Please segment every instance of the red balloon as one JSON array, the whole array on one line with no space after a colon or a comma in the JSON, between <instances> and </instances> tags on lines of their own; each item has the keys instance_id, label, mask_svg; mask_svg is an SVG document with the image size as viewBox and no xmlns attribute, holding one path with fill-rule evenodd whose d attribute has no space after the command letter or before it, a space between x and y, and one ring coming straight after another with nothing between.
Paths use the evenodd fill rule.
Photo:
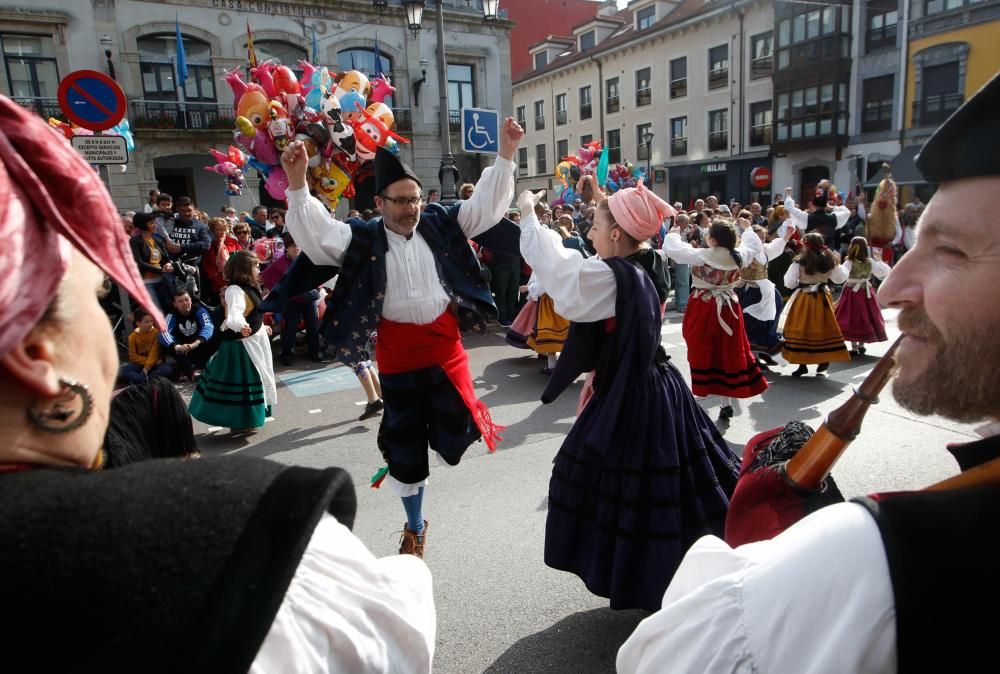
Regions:
<instances>
[{"instance_id":1,"label":"red balloon","mask_svg":"<svg viewBox=\"0 0 1000 674\"><path fill-rule=\"evenodd\" d=\"M294 94L301 94L301 86L292 70L286 66L280 64L273 72L272 76L275 94L281 93Z\"/></svg>"}]
</instances>

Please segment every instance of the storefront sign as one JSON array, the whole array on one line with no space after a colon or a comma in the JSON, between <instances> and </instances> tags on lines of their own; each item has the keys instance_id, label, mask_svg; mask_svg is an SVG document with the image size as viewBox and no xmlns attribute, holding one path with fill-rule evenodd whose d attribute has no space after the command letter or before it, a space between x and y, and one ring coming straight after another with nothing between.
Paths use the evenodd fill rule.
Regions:
<instances>
[{"instance_id":1,"label":"storefront sign","mask_svg":"<svg viewBox=\"0 0 1000 674\"><path fill-rule=\"evenodd\" d=\"M700 166L701 173L722 173L726 172L726 163L711 163L709 164L704 164Z\"/></svg>"},{"instance_id":2,"label":"storefront sign","mask_svg":"<svg viewBox=\"0 0 1000 674\"><path fill-rule=\"evenodd\" d=\"M770 169L763 167L755 167L750 173L750 181L752 186L758 188L767 188L771 183L772 178Z\"/></svg>"}]
</instances>

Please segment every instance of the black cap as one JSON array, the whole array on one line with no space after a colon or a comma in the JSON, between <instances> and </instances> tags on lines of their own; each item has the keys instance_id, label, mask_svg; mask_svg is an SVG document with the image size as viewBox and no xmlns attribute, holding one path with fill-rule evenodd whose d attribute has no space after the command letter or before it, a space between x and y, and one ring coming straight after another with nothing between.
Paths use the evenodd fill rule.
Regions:
<instances>
[{"instance_id":1,"label":"black cap","mask_svg":"<svg viewBox=\"0 0 1000 674\"><path fill-rule=\"evenodd\" d=\"M949 117L924 145L914 162L927 182L938 183L966 178L1000 175L1000 72Z\"/></svg>"},{"instance_id":2,"label":"black cap","mask_svg":"<svg viewBox=\"0 0 1000 674\"><path fill-rule=\"evenodd\" d=\"M393 154L380 146L376 151L374 162L375 186L375 193L381 195L388 186L397 181L404 179L411 179L423 188L421 182L413 171Z\"/></svg>"}]
</instances>

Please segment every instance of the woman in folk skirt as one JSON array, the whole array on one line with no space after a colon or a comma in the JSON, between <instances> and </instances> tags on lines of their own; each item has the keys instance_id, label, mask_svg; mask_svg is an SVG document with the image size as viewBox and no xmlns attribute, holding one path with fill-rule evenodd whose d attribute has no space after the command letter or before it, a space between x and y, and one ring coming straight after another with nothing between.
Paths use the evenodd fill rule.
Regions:
<instances>
[{"instance_id":1,"label":"woman in folk skirt","mask_svg":"<svg viewBox=\"0 0 1000 674\"><path fill-rule=\"evenodd\" d=\"M241 250L229 257L224 269L225 278L230 283L223 296L225 318L219 327L222 339L219 349L208 362L191 400L190 411L193 417L205 423L231 428L232 432L248 431L262 427L277 399L270 344L270 328L262 324L259 266L258 257L249 251Z\"/></svg>"},{"instance_id":2,"label":"woman in folk skirt","mask_svg":"<svg viewBox=\"0 0 1000 674\"><path fill-rule=\"evenodd\" d=\"M740 281L741 269L751 264L755 256L763 252L762 242L750 229L750 220L740 218L739 223L745 234L738 249L736 229L728 220L716 219L709 229L708 248L695 248L683 241L677 232L671 231L666 237L663 248L664 254L679 263L691 265L693 291L684 317L682 333L686 342L694 396L718 395L722 397L721 419L733 417L731 398L748 398L763 392L768 385L750 348L744 325L743 312L734 290Z\"/></svg>"},{"instance_id":3,"label":"woman in folk skirt","mask_svg":"<svg viewBox=\"0 0 1000 674\"><path fill-rule=\"evenodd\" d=\"M752 350L756 352L758 361L770 365L777 365L770 355L781 351L781 341L777 328L779 319L784 302L779 291L768 277L768 266L770 261L784 254L786 244L796 230L792 228L786 228L785 235L766 243L767 231L763 226L754 226L753 231L763 244L763 251L755 255L751 264L741 270L741 284L736 290L743 311L746 334Z\"/></svg>"},{"instance_id":4,"label":"woman in folk skirt","mask_svg":"<svg viewBox=\"0 0 1000 674\"><path fill-rule=\"evenodd\" d=\"M641 180L638 187L620 190L597 206L594 223L588 234L600 258L585 259L562 246L557 235L538 224L531 207L541 194L522 193L519 200L522 214L521 251L554 300L557 310L573 321L566 349L541 400L549 403L585 371L594 369L594 393L566 437L555 458L549 492L545 539L545 564L578 575L592 593L609 598L612 609L657 608L683 554L700 536L721 532L740 460L732 453L660 345L661 313L657 287L641 263L640 245L658 231L665 216L673 215L673 209L643 186Z\"/></svg>"},{"instance_id":5,"label":"woman in folk skirt","mask_svg":"<svg viewBox=\"0 0 1000 674\"><path fill-rule=\"evenodd\" d=\"M839 264L838 256L826 246L822 235L812 231L803 237L803 250L791 265L785 275L784 282L786 286L795 290L784 310L779 328L783 330L783 343L782 354L786 360L800 366L792 375L798 377L808 373L808 364L818 364L817 374L824 374L832 361L849 361L850 357L835 315L829 283L843 283L848 275Z\"/></svg>"},{"instance_id":6,"label":"woman in folk skirt","mask_svg":"<svg viewBox=\"0 0 1000 674\"><path fill-rule=\"evenodd\" d=\"M847 277L845 286L836 306L836 319L845 340L852 342L852 354L861 355L865 353L864 344L885 341L887 340L883 315L870 282L870 278L884 279L890 270L890 266L880 259L872 257L865 237L857 236L852 239L845 261L841 266ZM872 249L878 254L881 249Z\"/></svg>"},{"instance_id":7,"label":"woman in folk skirt","mask_svg":"<svg viewBox=\"0 0 1000 674\"><path fill-rule=\"evenodd\" d=\"M569 321L557 312L552 299L547 293L534 272L528 284L529 300L536 302L535 324L534 328L527 338L527 346L540 355L547 355L547 364L542 370L542 374L551 374L556 363L558 355L562 350L569 330Z\"/></svg>"}]
</instances>

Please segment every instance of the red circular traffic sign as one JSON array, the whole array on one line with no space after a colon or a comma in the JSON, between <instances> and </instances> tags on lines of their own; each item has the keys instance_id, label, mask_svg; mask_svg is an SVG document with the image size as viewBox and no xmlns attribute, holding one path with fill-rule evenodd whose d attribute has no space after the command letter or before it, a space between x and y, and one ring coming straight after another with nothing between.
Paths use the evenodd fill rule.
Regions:
<instances>
[{"instance_id":1,"label":"red circular traffic sign","mask_svg":"<svg viewBox=\"0 0 1000 674\"><path fill-rule=\"evenodd\" d=\"M763 167L755 167L750 174L750 180L753 187L764 188L768 187L771 183L772 178L770 169Z\"/></svg>"},{"instance_id":2,"label":"red circular traffic sign","mask_svg":"<svg viewBox=\"0 0 1000 674\"><path fill-rule=\"evenodd\" d=\"M87 70L79 70L71 73L61 80L57 94L59 105L69 121L80 127L94 131L102 131L112 128L124 118L126 110L126 99L124 93L116 81L99 71Z\"/></svg>"}]
</instances>

